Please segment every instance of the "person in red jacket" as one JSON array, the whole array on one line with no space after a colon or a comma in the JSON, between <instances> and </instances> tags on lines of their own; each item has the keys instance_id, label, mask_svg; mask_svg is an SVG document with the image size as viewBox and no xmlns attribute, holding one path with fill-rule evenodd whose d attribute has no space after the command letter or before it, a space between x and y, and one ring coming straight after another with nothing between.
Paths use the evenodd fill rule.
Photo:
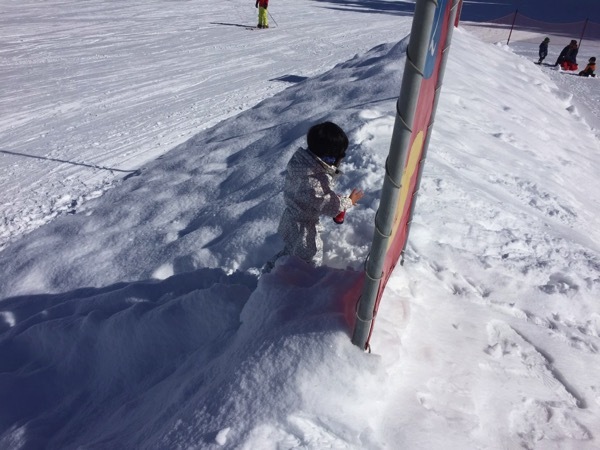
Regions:
<instances>
[{"instance_id":1,"label":"person in red jacket","mask_svg":"<svg viewBox=\"0 0 600 450\"><path fill-rule=\"evenodd\" d=\"M255 6L258 8L258 23L257 27L260 28L269 28L267 14L268 0L256 0Z\"/></svg>"}]
</instances>

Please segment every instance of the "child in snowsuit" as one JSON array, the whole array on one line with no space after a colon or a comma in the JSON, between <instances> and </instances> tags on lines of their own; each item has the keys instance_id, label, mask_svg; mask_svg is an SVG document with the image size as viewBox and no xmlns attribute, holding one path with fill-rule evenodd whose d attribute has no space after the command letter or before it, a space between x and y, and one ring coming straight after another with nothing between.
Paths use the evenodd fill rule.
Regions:
<instances>
[{"instance_id":1,"label":"child in snowsuit","mask_svg":"<svg viewBox=\"0 0 600 450\"><path fill-rule=\"evenodd\" d=\"M576 58L578 51L578 46L576 40L571 40L570 44L565 47L561 52L554 66L560 65L564 70L577 70L578 66L577 65Z\"/></svg>"},{"instance_id":2,"label":"child in snowsuit","mask_svg":"<svg viewBox=\"0 0 600 450\"><path fill-rule=\"evenodd\" d=\"M268 0L256 0L255 7L258 8L258 23L257 28L269 28L268 23L267 12L268 4Z\"/></svg>"},{"instance_id":3,"label":"child in snowsuit","mask_svg":"<svg viewBox=\"0 0 600 450\"><path fill-rule=\"evenodd\" d=\"M596 68L596 59L595 57L591 57L588 62L587 66L586 67L583 71L579 72L579 76L594 77L596 76L594 72Z\"/></svg>"},{"instance_id":4,"label":"child in snowsuit","mask_svg":"<svg viewBox=\"0 0 600 450\"><path fill-rule=\"evenodd\" d=\"M547 55L548 53L548 45L550 41L551 40L547 37L546 37L539 46L539 60L537 64L541 64Z\"/></svg>"},{"instance_id":5,"label":"child in snowsuit","mask_svg":"<svg viewBox=\"0 0 600 450\"><path fill-rule=\"evenodd\" d=\"M339 126L331 122L324 122L311 127L307 136L308 149L300 148L293 155L288 163L284 189L285 208L277 231L282 237L286 248L276 256L294 255L315 266L322 264L323 254L323 244L320 234L323 228L320 222L320 215L334 217L353 206L364 196L363 192L355 188L346 196L336 194L333 189L336 180L341 173L337 168L345 156L348 145L348 138Z\"/></svg>"}]
</instances>

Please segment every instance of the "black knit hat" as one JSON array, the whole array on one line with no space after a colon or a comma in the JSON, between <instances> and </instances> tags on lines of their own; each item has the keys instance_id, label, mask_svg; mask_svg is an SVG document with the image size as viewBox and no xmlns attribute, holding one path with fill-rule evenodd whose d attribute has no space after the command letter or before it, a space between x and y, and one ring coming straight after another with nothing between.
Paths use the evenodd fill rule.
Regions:
<instances>
[{"instance_id":1,"label":"black knit hat","mask_svg":"<svg viewBox=\"0 0 600 450\"><path fill-rule=\"evenodd\" d=\"M316 155L320 157L335 157L339 162L344 156L349 144L348 138L344 131L337 125L331 122L325 122L312 126L308 132L307 137L307 142L309 150Z\"/></svg>"}]
</instances>

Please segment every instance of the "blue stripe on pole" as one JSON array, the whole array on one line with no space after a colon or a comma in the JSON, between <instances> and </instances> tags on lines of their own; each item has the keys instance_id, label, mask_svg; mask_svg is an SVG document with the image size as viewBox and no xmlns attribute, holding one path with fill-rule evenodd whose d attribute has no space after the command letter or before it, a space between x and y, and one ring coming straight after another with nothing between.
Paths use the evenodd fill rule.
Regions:
<instances>
[{"instance_id":1,"label":"blue stripe on pole","mask_svg":"<svg viewBox=\"0 0 600 450\"><path fill-rule=\"evenodd\" d=\"M431 77L435 69L435 66L438 55L438 47L442 44L441 40L444 27L444 20L447 9L446 8L450 0L439 0L435 12L431 37L427 53L427 57L425 65L424 78L427 79Z\"/></svg>"}]
</instances>

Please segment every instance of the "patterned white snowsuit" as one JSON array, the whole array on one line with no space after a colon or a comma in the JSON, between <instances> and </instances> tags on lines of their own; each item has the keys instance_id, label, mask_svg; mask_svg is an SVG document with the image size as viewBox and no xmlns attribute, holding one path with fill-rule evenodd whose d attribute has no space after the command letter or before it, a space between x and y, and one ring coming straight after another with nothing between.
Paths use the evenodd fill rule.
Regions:
<instances>
[{"instance_id":1,"label":"patterned white snowsuit","mask_svg":"<svg viewBox=\"0 0 600 450\"><path fill-rule=\"evenodd\" d=\"M307 149L301 148L294 153L287 166L287 172L284 189L284 200L286 207L281 218L278 231L286 244L282 254L289 255L294 255L314 265L321 265L323 257L323 244L320 234L323 228L319 220L320 215L333 217L352 206L352 202L348 196L338 196L332 189L340 173L336 168L327 164Z\"/></svg>"}]
</instances>

